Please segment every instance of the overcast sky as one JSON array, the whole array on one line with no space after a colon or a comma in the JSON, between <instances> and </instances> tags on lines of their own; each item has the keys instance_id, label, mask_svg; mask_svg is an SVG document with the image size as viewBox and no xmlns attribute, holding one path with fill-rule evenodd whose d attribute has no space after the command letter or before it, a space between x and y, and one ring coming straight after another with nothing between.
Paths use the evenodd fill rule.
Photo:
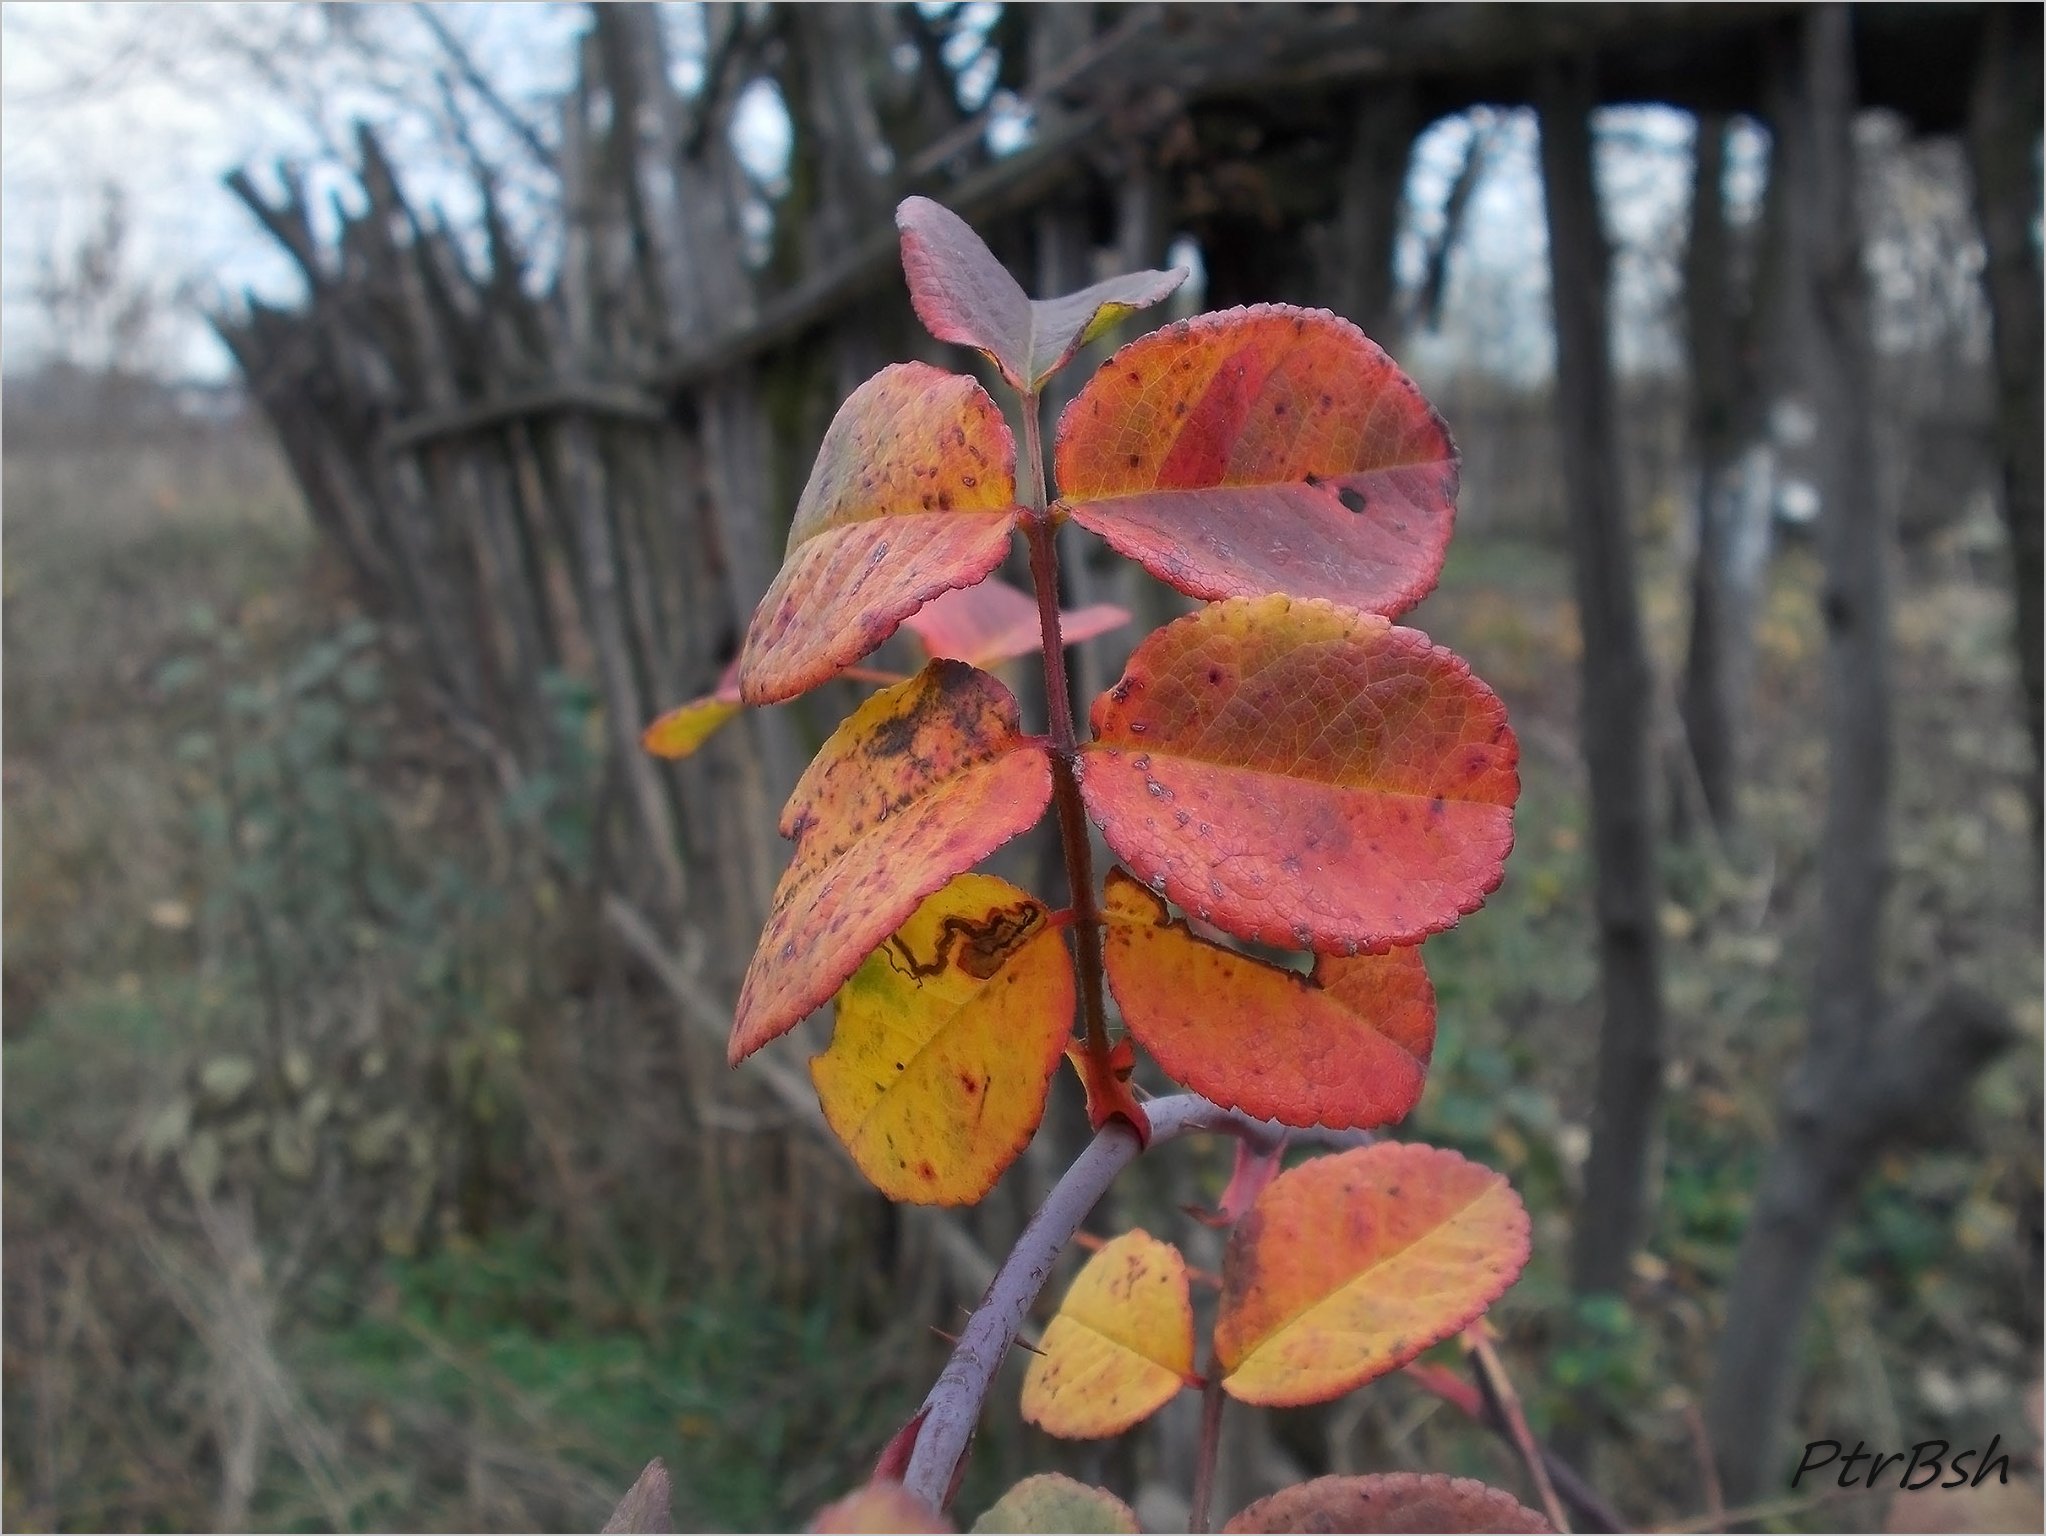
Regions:
<instances>
[{"instance_id":1,"label":"overcast sky","mask_svg":"<svg viewBox=\"0 0 2046 1536\"><path fill-rule=\"evenodd\" d=\"M48 355L54 338L37 301L37 270L51 254L71 250L98 218L106 186L120 187L131 209L133 267L168 292L182 285L204 298L251 289L282 300L297 290L288 262L219 182L229 168L290 158L313 166L316 201L350 186L328 144L344 144L348 121L363 114L384 129L413 189L461 219L467 195L458 175L437 175L423 140L407 139L406 112L431 74L405 62L432 56L433 41L406 5L351 6L368 47L359 55L335 44L330 13L306 6L211 3L109 5L10 0L0 7L0 359L10 371ZM1547 369L1545 252L1532 120L1522 114L1498 119L1487 171L1470 211L1469 239L1452 270L1451 307L1463 320L1432 345L1513 374L1538 375ZM1669 239L1683 217L1691 120L1675 111L1646 110L1602 117L1600 170L1616 252L1622 362L1667 343L1647 323L1663 302ZM544 118L547 99L573 79L575 37L587 23L579 5L478 4L435 8L504 93ZM1440 204L1472 126L1461 119L1436 126L1417 147L1403 270L1413 279L1421 247L1414 236L1440 224ZM169 317L157 363L173 371L218 377L227 365L217 344L189 306ZM756 96L745 126L752 158L770 160L787 145L771 90ZM681 85L694 68L694 7L669 8ZM1759 188L1759 149L1737 160L1728 186L1737 205Z\"/></svg>"}]
</instances>

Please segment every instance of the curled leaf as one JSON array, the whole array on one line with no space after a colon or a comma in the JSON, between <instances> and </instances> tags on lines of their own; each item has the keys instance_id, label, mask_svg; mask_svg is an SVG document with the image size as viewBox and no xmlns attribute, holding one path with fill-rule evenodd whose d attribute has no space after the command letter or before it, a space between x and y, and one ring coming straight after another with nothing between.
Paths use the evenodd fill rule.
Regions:
<instances>
[{"instance_id":1,"label":"curled leaf","mask_svg":"<svg viewBox=\"0 0 2046 1536\"><path fill-rule=\"evenodd\" d=\"M826 1121L865 1175L890 1199L925 1204L964 1205L981 1199L1027 1145L1038 1126L1075 1010L1071 958L1041 903L1007 882L985 874L964 874L931 896L840 988L832 1045L810 1063Z\"/></svg>"},{"instance_id":2,"label":"curled leaf","mask_svg":"<svg viewBox=\"0 0 2046 1536\"><path fill-rule=\"evenodd\" d=\"M1434 995L1418 947L1396 948L1383 955L1318 956L1311 977L1195 938L1182 922L1170 921L1165 903L1122 870L1112 870L1106 886L1104 958L1109 983L1130 1032L1174 1080L1225 1106L1289 1125L1369 1129L1406 1117L1421 1096L1436 1028Z\"/></svg>"},{"instance_id":3,"label":"curled leaf","mask_svg":"<svg viewBox=\"0 0 2046 1536\"><path fill-rule=\"evenodd\" d=\"M1436 583L1450 534L1459 477L1457 453L1439 416L1408 377L1355 326L1325 311L1264 304L1181 321L1130 343L1105 364L1062 414L1054 459L1059 490L1074 519L1179 591L1204 599L1282 593L1393 615L1414 606Z\"/></svg>"},{"instance_id":4,"label":"curled leaf","mask_svg":"<svg viewBox=\"0 0 2046 1536\"><path fill-rule=\"evenodd\" d=\"M1024 1478L1010 1489L969 1528L976 1533L1040 1533L1051 1536L1057 1533L1101 1533L1105 1536L1134 1536L1140 1529L1133 1511L1113 1494L1057 1473L1043 1473Z\"/></svg>"},{"instance_id":5,"label":"curled leaf","mask_svg":"<svg viewBox=\"0 0 2046 1536\"><path fill-rule=\"evenodd\" d=\"M1228 1533L1301 1533L1324 1532L1385 1533L1538 1533L1552 1530L1548 1522L1504 1492L1476 1480L1432 1474L1394 1473L1359 1476L1329 1476L1294 1485L1248 1506L1222 1528Z\"/></svg>"},{"instance_id":6,"label":"curled leaf","mask_svg":"<svg viewBox=\"0 0 2046 1536\"><path fill-rule=\"evenodd\" d=\"M1107 842L1138 877L1190 912L1237 936L1285 948L1349 954L1416 942L1476 908L1498 884L1511 843L1518 749L1501 702L1460 659L1411 630L1329 603L1267 597L1218 602L1152 633L1133 653L1121 682L1094 702L1092 740L1081 750L1082 796Z\"/></svg>"},{"instance_id":7,"label":"curled leaf","mask_svg":"<svg viewBox=\"0 0 2046 1536\"><path fill-rule=\"evenodd\" d=\"M739 665L743 701L754 706L778 702L818 685L887 639L904 618L937 593L981 581L1002 560L1016 518L1014 441L995 404L974 380L915 362L886 367L844 401L826 434L795 514L783 566L754 614Z\"/></svg>"},{"instance_id":8,"label":"curled leaf","mask_svg":"<svg viewBox=\"0 0 2046 1536\"><path fill-rule=\"evenodd\" d=\"M1295 1406L1330 1400L1407 1363L1478 1316L1515 1280L1529 1255L1528 1215L1502 1176L1449 1151L1415 1144L1382 1143L1309 1161L1274 1180L1235 1229L1226 1250L1221 1305L1213 1338L1225 1390L1242 1401L1269 1406Z\"/></svg>"},{"instance_id":9,"label":"curled leaf","mask_svg":"<svg viewBox=\"0 0 2046 1536\"><path fill-rule=\"evenodd\" d=\"M924 897L1039 820L1051 796L1050 765L1042 742L1022 736L1016 699L996 679L956 662L934 660L915 677L876 693L840 725L803 775L782 814L781 831L797 843L793 859L777 888L769 917L741 990L728 1057L735 1064L818 1008L915 910Z\"/></svg>"},{"instance_id":10,"label":"curled leaf","mask_svg":"<svg viewBox=\"0 0 2046 1536\"><path fill-rule=\"evenodd\" d=\"M1106 1243L1081 1269L1043 1337L1026 1375L1022 1399L1023 1418L1062 1438L1101 1438L1119 1434L1155 1412L1193 1378L1193 1322L1187 1266L1178 1249L1137 1229Z\"/></svg>"},{"instance_id":11,"label":"curled leaf","mask_svg":"<svg viewBox=\"0 0 2046 1536\"><path fill-rule=\"evenodd\" d=\"M1007 660L1037 653L1042 646L1039 615L1034 598L995 577L974 586L941 593L903 621L903 627L912 631L930 655L957 659L979 667L990 667ZM1060 613L1060 631L1064 643L1070 646L1129 623L1129 612L1113 605L1097 604Z\"/></svg>"},{"instance_id":12,"label":"curled leaf","mask_svg":"<svg viewBox=\"0 0 2046 1536\"><path fill-rule=\"evenodd\" d=\"M1013 388L1028 393L1069 361L1079 348L1127 313L1159 303L1179 287L1188 274L1182 270L1140 272L1112 278L1071 295L1033 301L967 223L942 205L924 197L909 197L897 207L904 270L916 313L936 339L977 348L990 358Z\"/></svg>"}]
</instances>

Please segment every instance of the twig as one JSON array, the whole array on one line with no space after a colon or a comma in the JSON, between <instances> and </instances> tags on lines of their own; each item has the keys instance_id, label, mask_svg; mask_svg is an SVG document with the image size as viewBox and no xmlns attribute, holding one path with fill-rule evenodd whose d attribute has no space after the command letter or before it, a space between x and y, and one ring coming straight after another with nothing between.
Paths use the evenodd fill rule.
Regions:
<instances>
[{"instance_id":1,"label":"twig","mask_svg":"<svg viewBox=\"0 0 2046 1536\"><path fill-rule=\"evenodd\" d=\"M1706 1506L1706 1518L1712 1521L1711 1530L1727 1529L1723 1492L1708 1429L1695 1403L1687 1400L1683 1407L1683 1415L1699 1464Z\"/></svg>"},{"instance_id":2,"label":"twig","mask_svg":"<svg viewBox=\"0 0 2046 1536\"><path fill-rule=\"evenodd\" d=\"M1000 1366L1061 1253L1116 1177L1140 1154L1136 1130L1120 1120L1111 1120L1067 1171L1023 1231L960 1336L960 1343L924 1401L924 1422L904 1480L908 1489L936 1507L943 1507ZM1196 1131L1229 1134L1264 1142L1277 1137L1281 1128L1217 1106L1193 1094L1154 1099L1147 1107L1153 1147Z\"/></svg>"},{"instance_id":3,"label":"twig","mask_svg":"<svg viewBox=\"0 0 2046 1536\"><path fill-rule=\"evenodd\" d=\"M1189 1533L1208 1532L1215 1473L1219 1450L1220 1429L1224 1405L1222 1374L1211 1339L1205 1378L1202 1389L1202 1409L1193 1486L1190 1502L1188 1528Z\"/></svg>"},{"instance_id":4,"label":"twig","mask_svg":"<svg viewBox=\"0 0 2046 1536\"><path fill-rule=\"evenodd\" d=\"M1567 1533L1572 1529L1559 1502L1540 1449L1528 1425L1517 1394L1486 1333L1486 1326L1482 1319L1465 1332L1465 1341L1475 1366L1480 1387L1492 1412L1504 1422L1506 1433L1520 1455L1543 1510L1556 1532Z\"/></svg>"}]
</instances>

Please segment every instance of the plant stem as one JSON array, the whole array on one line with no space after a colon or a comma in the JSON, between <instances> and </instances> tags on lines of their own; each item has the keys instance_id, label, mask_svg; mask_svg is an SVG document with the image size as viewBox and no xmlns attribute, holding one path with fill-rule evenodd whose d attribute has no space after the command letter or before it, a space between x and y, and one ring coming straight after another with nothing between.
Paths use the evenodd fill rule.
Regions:
<instances>
[{"instance_id":1,"label":"plant stem","mask_svg":"<svg viewBox=\"0 0 2046 1536\"><path fill-rule=\"evenodd\" d=\"M952 1355L924 1402L926 1416L903 1481L909 1490L941 1509L945 1504L996 1374L1063 1250L1115 1178L1142 1150L1133 1127L1112 1119L1071 1166L1029 1222L963 1330ZM1196 1131L1231 1134L1263 1146L1275 1141L1284 1128L1213 1104L1196 1095L1182 1093L1147 1103L1152 1147Z\"/></svg>"},{"instance_id":2,"label":"plant stem","mask_svg":"<svg viewBox=\"0 0 2046 1536\"><path fill-rule=\"evenodd\" d=\"M1205 1380L1202 1392L1202 1412L1188 1524L1189 1533L1206 1533L1208 1529L1224 1402L1219 1365L1211 1339Z\"/></svg>"},{"instance_id":3,"label":"plant stem","mask_svg":"<svg viewBox=\"0 0 2046 1536\"><path fill-rule=\"evenodd\" d=\"M1058 568L1054 529L1047 506L1047 478L1042 454L1039 395L1033 390L1023 398L1025 449L1031 480L1024 524L1039 615L1045 673L1053 787L1071 893L1075 942L1075 969L1089 1053L1105 1058L1109 1050L1103 994L1101 943L1087 822L1078 784L1077 741L1059 614Z\"/></svg>"}]
</instances>

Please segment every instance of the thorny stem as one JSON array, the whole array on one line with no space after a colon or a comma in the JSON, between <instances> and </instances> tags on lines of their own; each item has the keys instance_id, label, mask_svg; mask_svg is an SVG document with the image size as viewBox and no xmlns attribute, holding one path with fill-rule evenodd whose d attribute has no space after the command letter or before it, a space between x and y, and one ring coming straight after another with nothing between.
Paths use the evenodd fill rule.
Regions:
<instances>
[{"instance_id":1,"label":"thorny stem","mask_svg":"<svg viewBox=\"0 0 2046 1536\"><path fill-rule=\"evenodd\" d=\"M1209 1530L1210 1510L1218 1454L1224 1399L1221 1383L1222 1375L1214 1346L1211 1339L1206 1374L1202 1390L1202 1410L1188 1525L1189 1533L1205 1533Z\"/></svg>"},{"instance_id":2,"label":"thorny stem","mask_svg":"<svg viewBox=\"0 0 2046 1536\"><path fill-rule=\"evenodd\" d=\"M904 1478L905 1487L937 1508L943 1508L997 1372L1063 1250L1118 1174L1142 1151L1135 1129L1119 1119L1110 1121L1064 1175L1025 1228L962 1332L952 1355L924 1402L925 1417ZM1197 1131L1232 1134L1264 1147L1284 1133L1283 1128L1210 1103L1197 1095L1183 1094L1152 1100L1146 1107L1153 1147Z\"/></svg>"},{"instance_id":3,"label":"thorny stem","mask_svg":"<svg viewBox=\"0 0 2046 1536\"><path fill-rule=\"evenodd\" d=\"M1054 529L1047 506L1047 480L1041 446L1040 397L1034 389L1023 397L1024 434L1031 486L1024 522L1038 610L1045 670L1053 788L1070 886L1075 938L1075 967L1089 1053L1105 1059L1109 1050L1103 995L1101 942L1086 817L1078 786L1077 741L1059 614L1058 568Z\"/></svg>"}]
</instances>

